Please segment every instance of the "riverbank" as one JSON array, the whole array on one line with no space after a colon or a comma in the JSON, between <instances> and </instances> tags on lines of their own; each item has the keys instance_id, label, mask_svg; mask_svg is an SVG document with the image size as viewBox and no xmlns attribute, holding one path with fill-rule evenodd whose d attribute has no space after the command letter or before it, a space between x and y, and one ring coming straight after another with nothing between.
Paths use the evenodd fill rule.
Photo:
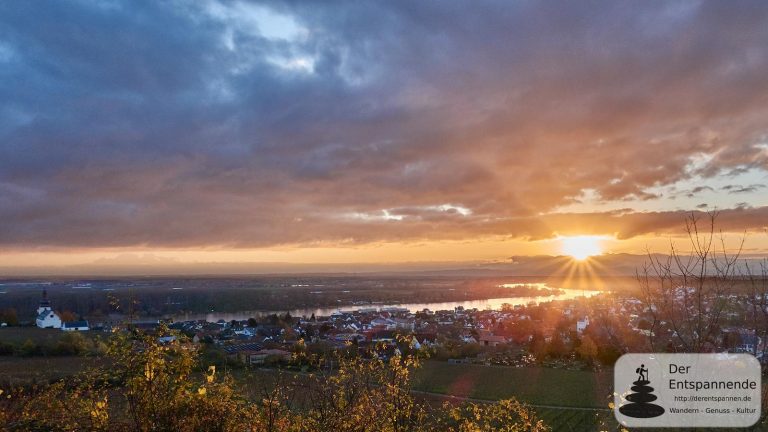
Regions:
<instances>
[{"instance_id":1,"label":"riverbank","mask_svg":"<svg viewBox=\"0 0 768 432\"><path fill-rule=\"evenodd\" d=\"M600 293L602 291L563 289L555 289L551 295L533 296L506 297L475 300L438 302L371 304L340 305L336 307L326 307L304 308L285 310L255 310L235 312L213 312L198 314L176 314L169 317L176 321L203 320L210 322L215 322L219 320L229 321L234 320L240 321L273 314L283 314L288 313L293 317L328 316L338 311L349 312L374 309L378 311L395 310L404 310L413 313L427 309L432 311L447 310L453 310L458 307L468 310L472 309L483 310L499 310L505 307L523 306L559 300L568 300L583 297L590 297Z\"/></svg>"}]
</instances>

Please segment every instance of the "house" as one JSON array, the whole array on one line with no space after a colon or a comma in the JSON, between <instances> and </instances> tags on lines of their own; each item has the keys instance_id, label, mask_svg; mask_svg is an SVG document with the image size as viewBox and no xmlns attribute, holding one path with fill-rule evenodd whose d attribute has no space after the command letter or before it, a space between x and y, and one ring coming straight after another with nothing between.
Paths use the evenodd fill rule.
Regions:
<instances>
[{"instance_id":1,"label":"house","mask_svg":"<svg viewBox=\"0 0 768 432\"><path fill-rule=\"evenodd\" d=\"M410 347L417 350L420 350L422 346L415 336L413 336L410 343Z\"/></svg>"},{"instance_id":2,"label":"house","mask_svg":"<svg viewBox=\"0 0 768 432\"><path fill-rule=\"evenodd\" d=\"M60 318L52 309L49 301L47 298L47 290L43 289L42 297L37 310L36 325L40 328L62 328L62 322Z\"/></svg>"},{"instance_id":3,"label":"house","mask_svg":"<svg viewBox=\"0 0 768 432\"><path fill-rule=\"evenodd\" d=\"M192 342L197 344L198 343L202 343L206 342L208 343L212 343L217 333L217 332L207 330L203 330L195 333L192 338Z\"/></svg>"},{"instance_id":4,"label":"house","mask_svg":"<svg viewBox=\"0 0 768 432\"><path fill-rule=\"evenodd\" d=\"M576 329L577 333L581 333L588 327L590 322L588 317L584 317L584 319L580 320L577 321L576 325Z\"/></svg>"},{"instance_id":5,"label":"house","mask_svg":"<svg viewBox=\"0 0 768 432\"><path fill-rule=\"evenodd\" d=\"M396 335L394 331L390 330L379 330L377 331L373 331L368 334L369 338L372 343L391 343L395 341L395 337Z\"/></svg>"},{"instance_id":6,"label":"house","mask_svg":"<svg viewBox=\"0 0 768 432\"><path fill-rule=\"evenodd\" d=\"M90 330L88 321L82 320L84 321L76 321L63 323L61 326L61 330L66 331L86 331Z\"/></svg>"},{"instance_id":7,"label":"house","mask_svg":"<svg viewBox=\"0 0 768 432\"><path fill-rule=\"evenodd\" d=\"M394 320L387 318L380 317L373 319L370 323L371 328L381 328L387 330L393 330L397 328L397 324Z\"/></svg>"},{"instance_id":8,"label":"house","mask_svg":"<svg viewBox=\"0 0 768 432\"><path fill-rule=\"evenodd\" d=\"M360 343L365 341L366 339L364 335L357 333L341 333L336 335L332 338L336 341L343 342L355 342Z\"/></svg>"},{"instance_id":9,"label":"house","mask_svg":"<svg viewBox=\"0 0 768 432\"><path fill-rule=\"evenodd\" d=\"M242 344L228 345L222 347L226 354L231 355L236 355L239 353L247 351L254 352L263 350L263 346L258 343L240 343Z\"/></svg>"},{"instance_id":10,"label":"house","mask_svg":"<svg viewBox=\"0 0 768 432\"><path fill-rule=\"evenodd\" d=\"M502 336L493 335L488 333L486 333L479 336L478 343L483 346L487 346L494 347L498 346L500 344L506 343L506 339Z\"/></svg>"},{"instance_id":11,"label":"house","mask_svg":"<svg viewBox=\"0 0 768 432\"><path fill-rule=\"evenodd\" d=\"M434 333L425 333L421 332L414 335L414 339L418 342L423 346L432 346L436 345L437 335Z\"/></svg>"},{"instance_id":12,"label":"house","mask_svg":"<svg viewBox=\"0 0 768 432\"><path fill-rule=\"evenodd\" d=\"M736 348L737 352L741 352L754 353L757 349L760 344L760 338L753 334L742 334L740 338L740 342Z\"/></svg>"},{"instance_id":13,"label":"house","mask_svg":"<svg viewBox=\"0 0 768 432\"><path fill-rule=\"evenodd\" d=\"M408 331L412 332L415 328L415 322L412 320L404 318L395 318L394 320L396 329Z\"/></svg>"},{"instance_id":14,"label":"house","mask_svg":"<svg viewBox=\"0 0 768 432\"><path fill-rule=\"evenodd\" d=\"M292 356L290 352L278 349L264 349L258 351L248 352L246 358L246 363L254 365L261 365L267 363L271 359L278 361L290 361Z\"/></svg>"},{"instance_id":15,"label":"house","mask_svg":"<svg viewBox=\"0 0 768 432\"><path fill-rule=\"evenodd\" d=\"M243 328L234 330L235 335L242 336L248 338L256 336L257 332L256 328L249 327L245 327Z\"/></svg>"}]
</instances>

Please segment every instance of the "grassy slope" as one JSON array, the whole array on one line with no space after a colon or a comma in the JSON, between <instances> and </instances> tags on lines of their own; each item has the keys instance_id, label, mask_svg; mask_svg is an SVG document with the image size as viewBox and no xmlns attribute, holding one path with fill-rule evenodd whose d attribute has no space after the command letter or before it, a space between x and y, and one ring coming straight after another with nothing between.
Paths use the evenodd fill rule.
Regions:
<instances>
[{"instance_id":1,"label":"grassy slope","mask_svg":"<svg viewBox=\"0 0 768 432\"><path fill-rule=\"evenodd\" d=\"M595 373L586 371L575 371L545 368L518 368L472 365L455 365L441 362L429 361L415 374L415 390L455 395L455 396L494 400L515 397L530 404L552 405L572 407L584 407L607 408L612 390L612 371Z\"/></svg>"},{"instance_id":2,"label":"grassy slope","mask_svg":"<svg viewBox=\"0 0 768 432\"><path fill-rule=\"evenodd\" d=\"M59 357L33 357L27 358L10 356L8 357L0 357L0 384L5 385L9 384L16 385L35 383L39 384L52 382L56 380L68 377L77 373L88 367L96 365L99 360L95 358L69 356Z\"/></svg>"},{"instance_id":3,"label":"grassy slope","mask_svg":"<svg viewBox=\"0 0 768 432\"><path fill-rule=\"evenodd\" d=\"M46 344L53 345L66 333L59 329L42 329L35 327L5 327L0 329L0 342L5 342L15 344L19 344L24 343L28 339L38 344ZM107 337L107 333L92 331L88 331L79 333L88 338Z\"/></svg>"}]
</instances>

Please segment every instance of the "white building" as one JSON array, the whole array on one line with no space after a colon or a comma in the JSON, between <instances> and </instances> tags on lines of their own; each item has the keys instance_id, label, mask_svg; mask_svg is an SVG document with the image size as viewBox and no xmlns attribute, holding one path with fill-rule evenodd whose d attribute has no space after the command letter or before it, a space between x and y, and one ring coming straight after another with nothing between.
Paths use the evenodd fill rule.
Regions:
<instances>
[{"instance_id":1,"label":"white building","mask_svg":"<svg viewBox=\"0 0 768 432\"><path fill-rule=\"evenodd\" d=\"M387 318L380 317L373 319L370 323L370 327L382 327L387 330L393 330L397 328L397 324L394 320Z\"/></svg>"},{"instance_id":2,"label":"white building","mask_svg":"<svg viewBox=\"0 0 768 432\"><path fill-rule=\"evenodd\" d=\"M582 333L589 325L589 319L588 317L584 317L584 319L580 320L577 321L576 325L576 329L577 333Z\"/></svg>"},{"instance_id":3,"label":"white building","mask_svg":"<svg viewBox=\"0 0 768 432\"><path fill-rule=\"evenodd\" d=\"M396 328L397 329L408 331L414 331L415 327L415 323L413 320L404 318L396 318L394 319Z\"/></svg>"},{"instance_id":4,"label":"white building","mask_svg":"<svg viewBox=\"0 0 768 432\"><path fill-rule=\"evenodd\" d=\"M88 321L74 321L72 322L63 323L61 327L63 331L89 331L89 325Z\"/></svg>"},{"instance_id":5,"label":"white building","mask_svg":"<svg viewBox=\"0 0 768 432\"><path fill-rule=\"evenodd\" d=\"M62 328L62 322L59 316L53 311L47 298L47 290L44 289L40 303L37 312L36 325L40 328Z\"/></svg>"}]
</instances>

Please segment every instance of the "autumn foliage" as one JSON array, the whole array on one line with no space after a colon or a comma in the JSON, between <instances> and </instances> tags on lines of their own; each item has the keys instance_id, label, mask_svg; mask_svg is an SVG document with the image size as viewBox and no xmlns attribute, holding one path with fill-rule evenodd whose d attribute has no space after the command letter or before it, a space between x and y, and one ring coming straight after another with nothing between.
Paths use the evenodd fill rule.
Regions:
<instances>
[{"instance_id":1,"label":"autumn foliage","mask_svg":"<svg viewBox=\"0 0 768 432\"><path fill-rule=\"evenodd\" d=\"M513 400L501 401L495 404L470 404L433 406L414 397L411 391L411 374L419 365L418 356L397 354L386 360L377 357L365 358L347 353L330 358L308 359L317 363L313 373L302 374L301 379L277 379L260 392L249 391L260 383L237 382L212 366L200 365L197 348L180 336L169 342L160 342L159 336L168 332L162 329L160 334L116 333L109 342L104 366L85 371L76 377L38 388L3 389L0 395L0 423L9 431L322 431L403 431L526 431L535 432L548 430L531 409Z\"/></svg>"}]
</instances>

